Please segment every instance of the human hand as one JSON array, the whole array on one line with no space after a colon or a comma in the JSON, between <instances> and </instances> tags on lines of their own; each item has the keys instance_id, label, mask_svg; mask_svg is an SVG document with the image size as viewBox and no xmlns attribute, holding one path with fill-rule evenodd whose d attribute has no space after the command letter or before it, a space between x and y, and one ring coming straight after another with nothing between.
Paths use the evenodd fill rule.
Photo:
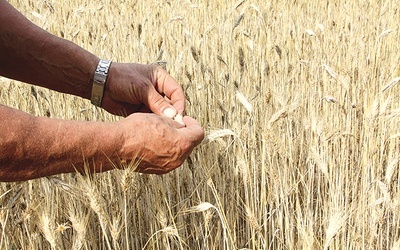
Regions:
<instances>
[{"instance_id":1,"label":"human hand","mask_svg":"<svg viewBox=\"0 0 400 250\"><path fill-rule=\"evenodd\" d=\"M136 171L148 174L165 174L177 168L182 164L192 151L204 138L204 130L196 120L188 116L182 117L186 126L167 118L153 114L135 113L118 122L123 132L123 145L120 154L121 159L127 161L138 159L139 161Z\"/></svg>"},{"instance_id":2,"label":"human hand","mask_svg":"<svg viewBox=\"0 0 400 250\"><path fill-rule=\"evenodd\" d=\"M177 114L182 114L185 108L185 97L182 89L176 81L165 70L158 66L149 64L149 65L130 63L119 63L113 62L110 68L102 103L102 107L109 112L118 115L127 116L135 112L150 112L172 118Z\"/></svg>"}]
</instances>

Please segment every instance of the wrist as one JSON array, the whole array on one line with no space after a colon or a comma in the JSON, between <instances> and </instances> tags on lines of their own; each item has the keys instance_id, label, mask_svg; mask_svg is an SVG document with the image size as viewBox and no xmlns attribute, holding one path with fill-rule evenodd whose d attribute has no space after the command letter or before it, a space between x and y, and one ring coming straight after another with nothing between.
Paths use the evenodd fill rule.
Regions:
<instances>
[{"instance_id":1,"label":"wrist","mask_svg":"<svg viewBox=\"0 0 400 250\"><path fill-rule=\"evenodd\" d=\"M146 136L142 128L149 126L149 124L145 124L146 120L142 113L134 113L127 117L116 122L115 123L116 126L114 131L117 135L118 140L115 145L118 145L117 153L119 160L124 160L129 161L138 158L142 152L141 152L144 145L146 141L143 136Z\"/></svg>"}]
</instances>

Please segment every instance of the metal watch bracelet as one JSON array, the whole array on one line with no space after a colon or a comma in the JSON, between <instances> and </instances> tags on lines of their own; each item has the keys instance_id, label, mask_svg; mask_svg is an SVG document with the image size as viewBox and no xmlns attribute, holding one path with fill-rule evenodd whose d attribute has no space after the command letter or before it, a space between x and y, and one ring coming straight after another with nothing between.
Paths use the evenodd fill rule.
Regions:
<instances>
[{"instance_id":1,"label":"metal watch bracelet","mask_svg":"<svg viewBox=\"0 0 400 250\"><path fill-rule=\"evenodd\" d=\"M98 64L98 65L94 74L93 81L91 99L91 103L96 106L101 107L103 97L104 93L104 89L107 78L110 65L111 65L112 61L108 60L105 60L101 59Z\"/></svg>"}]
</instances>

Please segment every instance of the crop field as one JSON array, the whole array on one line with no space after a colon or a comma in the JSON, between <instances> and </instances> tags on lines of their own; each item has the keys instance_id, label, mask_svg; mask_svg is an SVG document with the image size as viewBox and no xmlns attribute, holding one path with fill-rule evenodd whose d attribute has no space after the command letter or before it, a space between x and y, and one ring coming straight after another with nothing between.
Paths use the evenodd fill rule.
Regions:
<instances>
[{"instance_id":1,"label":"crop field","mask_svg":"<svg viewBox=\"0 0 400 250\"><path fill-rule=\"evenodd\" d=\"M65 174L19 183L0 183L0 249L400 249L400 6L399 1L305 1L262 1L258 0L218 1L172 0L166 1L9 0L12 4L34 23L56 35L72 41L102 58L120 62L155 63L162 65L182 86L187 97L186 113L200 121L206 132L206 137L179 169L162 176L137 174L131 167L93 175ZM34 115L66 119L112 122L121 119L91 105L90 101L0 77L0 102Z\"/></svg>"}]
</instances>

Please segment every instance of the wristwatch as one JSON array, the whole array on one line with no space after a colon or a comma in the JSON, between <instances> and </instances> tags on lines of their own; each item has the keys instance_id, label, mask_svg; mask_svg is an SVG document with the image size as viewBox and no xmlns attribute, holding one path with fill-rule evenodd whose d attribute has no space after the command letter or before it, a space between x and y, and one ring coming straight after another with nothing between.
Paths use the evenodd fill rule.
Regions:
<instances>
[{"instance_id":1,"label":"wristwatch","mask_svg":"<svg viewBox=\"0 0 400 250\"><path fill-rule=\"evenodd\" d=\"M101 107L102 99L103 99L104 89L108 74L109 68L112 62L111 60L105 60L101 59L98 64L98 65L94 74L93 81L91 99L91 103L96 106Z\"/></svg>"}]
</instances>

